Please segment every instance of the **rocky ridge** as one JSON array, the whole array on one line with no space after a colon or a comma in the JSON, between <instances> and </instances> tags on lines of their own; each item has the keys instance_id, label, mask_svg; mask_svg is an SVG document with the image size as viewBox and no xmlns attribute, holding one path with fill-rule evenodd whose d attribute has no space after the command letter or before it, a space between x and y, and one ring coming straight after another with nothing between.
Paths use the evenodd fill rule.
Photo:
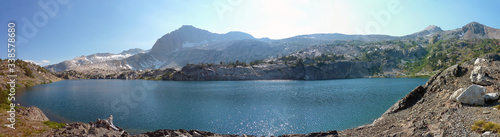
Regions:
<instances>
[{"instance_id":1,"label":"rocky ridge","mask_svg":"<svg viewBox=\"0 0 500 137\"><path fill-rule=\"evenodd\" d=\"M471 127L476 120L488 120L496 123L500 123L500 118L496 117L500 114L500 111L492 107L498 104L498 95L492 99L489 95L498 94L500 89L498 83L500 76L500 61L497 54L491 54L480 58L475 62L471 61L460 65L455 65L431 77L425 85L416 88L386 111L381 117L377 119L371 124L361 126L357 128L345 130L338 133L342 136L481 136L481 133L472 132ZM477 85L478 83L471 80L471 76L478 75L473 69L479 66L484 69L482 74L490 77L491 84L481 85ZM470 87L484 89L476 95L473 93L467 93L463 90ZM472 100L478 100L479 103L465 101L469 99ZM468 96L467 99L462 99L461 96ZM462 91L462 93L456 93L456 91Z\"/></svg>"}]
</instances>

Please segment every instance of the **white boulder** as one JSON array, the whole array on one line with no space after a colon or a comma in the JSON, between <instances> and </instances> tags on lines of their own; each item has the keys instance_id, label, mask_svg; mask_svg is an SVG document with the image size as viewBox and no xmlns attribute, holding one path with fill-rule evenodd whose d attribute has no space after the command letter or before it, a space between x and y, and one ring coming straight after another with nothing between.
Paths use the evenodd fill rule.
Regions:
<instances>
[{"instance_id":1,"label":"white boulder","mask_svg":"<svg viewBox=\"0 0 500 137\"><path fill-rule=\"evenodd\" d=\"M489 136L493 133L491 131L487 131L483 133L482 136Z\"/></svg>"},{"instance_id":2,"label":"white boulder","mask_svg":"<svg viewBox=\"0 0 500 137\"><path fill-rule=\"evenodd\" d=\"M477 58L474 63L474 65L477 65L487 60L482 58Z\"/></svg>"},{"instance_id":3,"label":"white boulder","mask_svg":"<svg viewBox=\"0 0 500 137\"><path fill-rule=\"evenodd\" d=\"M485 100L486 102L491 101L495 101L499 99L500 93L496 92L497 93L486 93L485 98Z\"/></svg>"},{"instance_id":4,"label":"white boulder","mask_svg":"<svg viewBox=\"0 0 500 137\"><path fill-rule=\"evenodd\" d=\"M464 88L461 88L457 90L450 96L449 100L454 101L458 101L457 98L458 96L464 92Z\"/></svg>"},{"instance_id":5,"label":"white boulder","mask_svg":"<svg viewBox=\"0 0 500 137\"><path fill-rule=\"evenodd\" d=\"M478 85L471 85L457 97L458 102L463 103L461 104L476 105L483 105L485 104L485 100L486 88L482 86Z\"/></svg>"},{"instance_id":6,"label":"white boulder","mask_svg":"<svg viewBox=\"0 0 500 137\"><path fill-rule=\"evenodd\" d=\"M472 72L471 73L470 78L472 83L482 85L485 86L493 84L486 78L485 74L484 70L485 71L482 66L475 66Z\"/></svg>"}]
</instances>

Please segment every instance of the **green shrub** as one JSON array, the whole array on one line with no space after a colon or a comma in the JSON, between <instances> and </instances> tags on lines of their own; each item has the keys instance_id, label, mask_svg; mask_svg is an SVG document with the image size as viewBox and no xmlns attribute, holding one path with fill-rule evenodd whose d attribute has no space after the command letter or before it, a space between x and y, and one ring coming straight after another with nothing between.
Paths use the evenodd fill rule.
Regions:
<instances>
[{"instance_id":1,"label":"green shrub","mask_svg":"<svg viewBox=\"0 0 500 137\"><path fill-rule=\"evenodd\" d=\"M0 90L0 104L10 104L10 101L7 100L8 94L7 92L9 91Z\"/></svg>"},{"instance_id":2,"label":"green shrub","mask_svg":"<svg viewBox=\"0 0 500 137\"><path fill-rule=\"evenodd\" d=\"M485 122L484 120L477 120L479 121L475 121L474 124L474 125L481 126L486 123Z\"/></svg>"},{"instance_id":3,"label":"green shrub","mask_svg":"<svg viewBox=\"0 0 500 137\"><path fill-rule=\"evenodd\" d=\"M471 131L476 132L482 132L482 127L480 126L474 125L471 127Z\"/></svg>"},{"instance_id":4,"label":"green shrub","mask_svg":"<svg viewBox=\"0 0 500 137\"><path fill-rule=\"evenodd\" d=\"M483 120L477 120L479 121L475 121L471 128L471 131L478 132L493 131L491 132L498 133L500 129L500 125L497 124L493 122L486 122Z\"/></svg>"}]
</instances>

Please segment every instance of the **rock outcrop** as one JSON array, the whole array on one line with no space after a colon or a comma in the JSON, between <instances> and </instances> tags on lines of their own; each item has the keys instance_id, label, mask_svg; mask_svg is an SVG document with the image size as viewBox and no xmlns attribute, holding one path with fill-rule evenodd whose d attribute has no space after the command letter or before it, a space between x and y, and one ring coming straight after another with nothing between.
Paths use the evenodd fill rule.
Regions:
<instances>
[{"instance_id":1,"label":"rock outcrop","mask_svg":"<svg viewBox=\"0 0 500 137\"><path fill-rule=\"evenodd\" d=\"M481 66L475 66L472 72L470 77L471 81L475 84L486 86L491 85L492 83L490 79L485 72L484 68Z\"/></svg>"},{"instance_id":2,"label":"rock outcrop","mask_svg":"<svg viewBox=\"0 0 500 137\"><path fill-rule=\"evenodd\" d=\"M128 136L128 133L119 131L112 130L105 128L100 127L100 128L95 127L88 123L77 122L75 123L70 123L63 127L55 130L50 133L47 134L47 136L79 136L84 137L82 136L89 137L105 137L103 136L111 137L115 137Z\"/></svg>"},{"instance_id":3,"label":"rock outcrop","mask_svg":"<svg viewBox=\"0 0 500 137\"><path fill-rule=\"evenodd\" d=\"M18 114L22 115L28 120L35 121L39 121L44 122L42 121L47 121L49 120L45 115L39 108L35 107L28 107L24 109L18 109L17 112Z\"/></svg>"}]
</instances>

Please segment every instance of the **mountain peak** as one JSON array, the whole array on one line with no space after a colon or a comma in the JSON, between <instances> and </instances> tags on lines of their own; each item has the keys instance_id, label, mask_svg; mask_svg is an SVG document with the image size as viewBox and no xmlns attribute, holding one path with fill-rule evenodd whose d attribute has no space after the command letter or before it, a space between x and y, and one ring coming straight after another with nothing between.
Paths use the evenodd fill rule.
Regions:
<instances>
[{"instance_id":1,"label":"mountain peak","mask_svg":"<svg viewBox=\"0 0 500 137\"><path fill-rule=\"evenodd\" d=\"M462 27L462 30L464 34L464 38L466 39L479 38L485 37L483 36L487 34L486 33L485 26L477 22L472 22Z\"/></svg>"},{"instance_id":2,"label":"mountain peak","mask_svg":"<svg viewBox=\"0 0 500 137\"><path fill-rule=\"evenodd\" d=\"M139 48L134 48L126 50L125 50L118 54L132 54L145 53L145 51Z\"/></svg>"},{"instance_id":3,"label":"mountain peak","mask_svg":"<svg viewBox=\"0 0 500 137\"><path fill-rule=\"evenodd\" d=\"M429 25L429 26L424 29L424 30L408 35L404 36L405 37L420 37L425 36L438 32L442 32L443 30L439 27L435 25Z\"/></svg>"},{"instance_id":4,"label":"mountain peak","mask_svg":"<svg viewBox=\"0 0 500 137\"><path fill-rule=\"evenodd\" d=\"M193 28L197 28L191 25L183 25L178 29L184 29Z\"/></svg>"},{"instance_id":5,"label":"mountain peak","mask_svg":"<svg viewBox=\"0 0 500 137\"><path fill-rule=\"evenodd\" d=\"M495 28L492 28L488 26L481 24L477 22L471 22L464 26L463 26L461 30L463 34L462 39L500 39L500 30Z\"/></svg>"},{"instance_id":6,"label":"mountain peak","mask_svg":"<svg viewBox=\"0 0 500 137\"><path fill-rule=\"evenodd\" d=\"M441 31L443 30L439 27L435 25L430 25L423 30L431 31L434 31L439 30L437 31Z\"/></svg>"},{"instance_id":7,"label":"mountain peak","mask_svg":"<svg viewBox=\"0 0 500 137\"><path fill-rule=\"evenodd\" d=\"M439 27L435 25L430 25L423 30L423 31L429 33L427 34L431 34L437 32L442 32L443 30Z\"/></svg>"},{"instance_id":8,"label":"mountain peak","mask_svg":"<svg viewBox=\"0 0 500 137\"><path fill-rule=\"evenodd\" d=\"M189 31L193 32L194 31L204 31L208 32L208 31L198 28L195 27L191 25L184 25L182 26L175 31L185 31L183 32Z\"/></svg>"},{"instance_id":9,"label":"mountain peak","mask_svg":"<svg viewBox=\"0 0 500 137\"><path fill-rule=\"evenodd\" d=\"M474 22L471 22L464 26L471 26L480 25L484 25L477 22L473 21Z\"/></svg>"},{"instance_id":10,"label":"mountain peak","mask_svg":"<svg viewBox=\"0 0 500 137\"><path fill-rule=\"evenodd\" d=\"M483 28L488 27L484 25L474 21L474 22L469 23L462 27L462 28L464 31L464 32L468 30L475 30L477 31L479 29L485 29Z\"/></svg>"}]
</instances>

